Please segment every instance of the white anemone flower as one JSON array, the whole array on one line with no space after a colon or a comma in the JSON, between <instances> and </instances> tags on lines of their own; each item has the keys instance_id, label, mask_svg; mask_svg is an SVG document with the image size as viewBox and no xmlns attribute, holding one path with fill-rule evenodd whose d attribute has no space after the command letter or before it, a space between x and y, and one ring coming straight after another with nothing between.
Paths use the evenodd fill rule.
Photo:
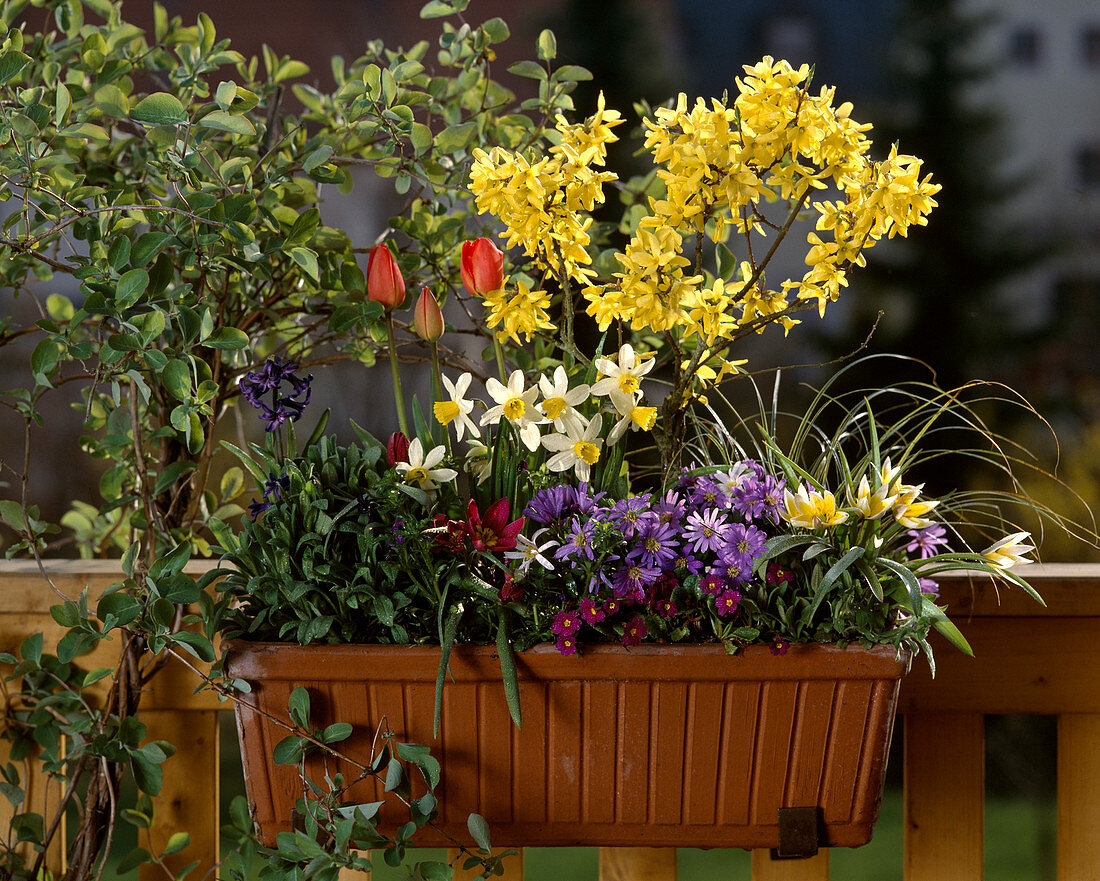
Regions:
<instances>
[{"instance_id":1,"label":"white anemone flower","mask_svg":"<svg viewBox=\"0 0 1100 881\"><path fill-rule=\"evenodd\" d=\"M620 349L617 363L608 359L600 358L595 361L595 366L604 377L593 385L591 390L594 395L609 395L612 390L616 390L625 395L632 395L639 390L641 378L652 370L655 362L654 358L639 359L630 344L624 344Z\"/></svg>"},{"instance_id":2,"label":"white anemone flower","mask_svg":"<svg viewBox=\"0 0 1100 881\"><path fill-rule=\"evenodd\" d=\"M599 459L602 440L599 435L602 425L602 416L597 413L581 432L570 431L548 435L542 439L543 446L554 454L548 460L546 464L549 470L560 473L574 467L578 480L585 482L589 481L591 468Z\"/></svg>"},{"instance_id":3,"label":"white anemone flower","mask_svg":"<svg viewBox=\"0 0 1100 881\"><path fill-rule=\"evenodd\" d=\"M608 434L608 444L616 444L629 427L634 430L652 430L656 420L657 411L655 407L640 406L634 395L624 395L616 389L612 389L610 393L611 400L619 418Z\"/></svg>"},{"instance_id":4,"label":"white anemone flower","mask_svg":"<svg viewBox=\"0 0 1100 881\"><path fill-rule=\"evenodd\" d=\"M436 467L444 460L445 448L441 445L434 448L425 454L420 439L416 438L409 445L407 462L400 462L395 466L399 473L403 474L405 484L415 487L430 495L438 488L439 484L452 480L457 476L458 472L453 469Z\"/></svg>"},{"instance_id":5,"label":"white anemone flower","mask_svg":"<svg viewBox=\"0 0 1100 881\"><path fill-rule=\"evenodd\" d=\"M1017 564L1024 564L1034 562L1022 556L1035 550L1034 546L1026 543L1031 537L1029 532L1021 531L1005 537L980 553L995 568L1006 569Z\"/></svg>"},{"instance_id":6,"label":"white anemone flower","mask_svg":"<svg viewBox=\"0 0 1100 881\"><path fill-rule=\"evenodd\" d=\"M558 541L550 540L539 545L538 540L548 530L544 528L539 530L529 539L520 533L516 537L516 549L504 552L504 558L519 561L518 570L523 573L527 572L533 562L538 562L544 569L553 570L555 565L544 555L552 548L558 545Z\"/></svg>"},{"instance_id":7,"label":"white anemone flower","mask_svg":"<svg viewBox=\"0 0 1100 881\"><path fill-rule=\"evenodd\" d=\"M494 378L489 378L486 383L486 390L498 406L488 409L480 421L480 425L497 424L502 417L508 420L517 430L521 440L529 450L534 451L539 447L540 432L538 426L543 421L542 414L533 406L538 393L537 385L525 390L522 370L515 370L510 376L507 386Z\"/></svg>"},{"instance_id":8,"label":"white anemone flower","mask_svg":"<svg viewBox=\"0 0 1100 881\"><path fill-rule=\"evenodd\" d=\"M480 430L470 417L475 402L465 399L465 395L470 385L472 377L470 373L462 373L453 385L446 375L441 376L442 382L452 400L435 402L433 410L436 418L444 427L454 423L457 440L461 441L468 429L471 437L480 437Z\"/></svg>"},{"instance_id":9,"label":"white anemone flower","mask_svg":"<svg viewBox=\"0 0 1100 881\"><path fill-rule=\"evenodd\" d=\"M589 384L581 384L570 390L568 384L568 377L563 365L558 365L555 370L553 380L544 375L539 377L538 385L543 398L538 407L539 411L552 422L556 430L563 431L571 427L583 431L584 418L575 408L590 397L590 388Z\"/></svg>"}]
</instances>

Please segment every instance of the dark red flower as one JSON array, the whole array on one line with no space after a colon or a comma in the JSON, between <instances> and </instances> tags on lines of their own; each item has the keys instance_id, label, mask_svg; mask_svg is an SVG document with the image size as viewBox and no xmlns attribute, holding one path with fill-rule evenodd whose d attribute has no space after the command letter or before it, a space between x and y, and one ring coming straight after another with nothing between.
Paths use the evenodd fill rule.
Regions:
<instances>
[{"instance_id":1,"label":"dark red flower","mask_svg":"<svg viewBox=\"0 0 1100 881\"><path fill-rule=\"evenodd\" d=\"M794 579L794 573L790 570L782 566L777 562L773 562L768 565L765 578L766 582L770 584L774 584L790 582Z\"/></svg>"},{"instance_id":2,"label":"dark red flower","mask_svg":"<svg viewBox=\"0 0 1100 881\"><path fill-rule=\"evenodd\" d=\"M434 533L436 544L444 547L454 553L461 553L465 547L465 541L467 534L466 525L464 521L448 519L445 514L436 514L433 518L433 527L442 530Z\"/></svg>"},{"instance_id":3,"label":"dark red flower","mask_svg":"<svg viewBox=\"0 0 1100 881\"><path fill-rule=\"evenodd\" d=\"M387 443L387 461L390 467L392 467L401 462L408 462L409 439L401 432L399 431L392 434Z\"/></svg>"},{"instance_id":4,"label":"dark red flower","mask_svg":"<svg viewBox=\"0 0 1100 881\"><path fill-rule=\"evenodd\" d=\"M481 551L505 551L514 549L516 545L516 536L522 531L525 521L524 516L509 523L509 503L507 499L501 499L493 503L482 516L479 512L476 502L472 499L468 502L466 528L476 550Z\"/></svg>"},{"instance_id":5,"label":"dark red flower","mask_svg":"<svg viewBox=\"0 0 1100 881\"><path fill-rule=\"evenodd\" d=\"M774 655L785 655L790 646L790 642L782 637L775 637L769 646L770 652Z\"/></svg>"},{"instance_id":6,"label":"dark red flower","mask_svg":"<svg viewBox=\"0 0 1100 881\"><path fill-rule=\"evenodd\" d=\"M515 583L513 576L507 573L504 578L504 583L498 593L498 597L501 603L510 603L519 602L523 599L524 593L524 589Z\"/></svg>"},{"instance_id":7,"label":"dark red flower","mask_svg":"<svg viewBox=\"0 0 1100 881\"><path fill-rule=\"evenodd\" d=\"M640 644L642 640L648 633L648 629L645 622L641 616L637 616L625 625L621 640L623 645L628 647Z\"/></svg>"}]
</instances>

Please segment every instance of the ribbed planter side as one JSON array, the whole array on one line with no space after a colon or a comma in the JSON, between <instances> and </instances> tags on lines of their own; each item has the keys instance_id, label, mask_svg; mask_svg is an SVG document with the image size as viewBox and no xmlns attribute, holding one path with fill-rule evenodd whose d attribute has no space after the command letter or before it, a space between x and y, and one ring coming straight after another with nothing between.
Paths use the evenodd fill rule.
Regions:
<instances>
[{"instance_id":1,"label":"ribbed planter side","mask_svg":"<svg viewBox=\"0 0 1100 881\"><path fill-rule=\"evenodd\" d=\"M443 768L440 824L445 831L465 841L467 814L477 811L489 821L495 846L669 846L778 847L778 808L819 806L825 824L824 845L857 846L868 842L878 812L899 684L908 662L888 647L793 646L785 656L772 656L766 647L751 647L730 658L717 646L590 646L581 657L563 657L550 645L517 656L524 727L515 730L508 713L492 647L459 647L452 653L439 741L433 739L434 684L440 651L423 647L274 645L227 641L227 673L252 683L251 706L285 721L290 690L299 685L308 688L317 725L349 721L357 732L340 746L365 764L382 720L400 741L430 745ZM237 719L249 796L265 841L292 827L292 809L303 788L296 767L273 765L271 750L288 732L253 708L237 706ZM353 769L319 757L306 764L314 781L340 770L349 781L359 776ZM349 791L347 802L382 800L382 785L364 780ZM427 846L447 843L440 835L425 829L416 842ZM409 816L403 808L384 816L403 823Z\"/></svg>"}]
</instances>

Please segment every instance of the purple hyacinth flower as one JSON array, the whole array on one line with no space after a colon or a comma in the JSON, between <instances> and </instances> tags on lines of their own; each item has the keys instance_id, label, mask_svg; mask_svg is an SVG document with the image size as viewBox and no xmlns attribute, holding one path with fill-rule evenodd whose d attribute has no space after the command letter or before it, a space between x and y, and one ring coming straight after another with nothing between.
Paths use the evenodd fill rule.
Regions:
<instances>
[{"instance_id":1,"label":"purple hyacinth flower","mask_svg":"<svg viewBox=\"0 0 1100 881\"><path fill-rule=\"evenodd\" d=\"M938 524L933 524L922 529L907 530L907 535L913 540L906 546L906 551L911 554L919 550L921 559L926 559L940 554L939 547L947 545L946 531L945 526Z\"/></svg>"}]
</instances>

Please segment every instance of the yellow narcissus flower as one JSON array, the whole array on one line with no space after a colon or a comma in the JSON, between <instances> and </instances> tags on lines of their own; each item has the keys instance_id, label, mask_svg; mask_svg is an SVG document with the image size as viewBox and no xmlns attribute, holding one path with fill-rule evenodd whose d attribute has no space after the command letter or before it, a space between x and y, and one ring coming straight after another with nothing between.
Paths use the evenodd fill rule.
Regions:
<instances>
[{"instance_id":1,"label":"yellow narcissus flower","mask_svg":"<svg viewBox=\"0 0 1100 881\"><path fill-rule=\"evenodd\" d=\"M537 385L525 390L522 370L516 370L511 374L507 386L491 376L486 383L486 391L497 405L486 412L480 421L480 425L495 424L503 417L513 424L526 447L533 452L538 448L540 435L538 424L544 421L541 414L533 406L538 393Z\"/></svg>"},{"instance_id":2,"label":"yellow narcissus flower","mask_svg":"<svg viewBox=\"0 0 1100 881\"><path fill-rule=\"evenodd\" d=\"M553 381L544 375L539 377L538 386L543 398L538 407L539 411L554 424L555 430L564 431L570 427L582 432L585 422L584 418L575 408L590 397L590 388L588 384L581 384L572 389L569 388L567 374L563 365L558 365L555 370Z\"/></svg>"},{"instance_id":3,"label":"yellow narcissus flower","mask_svg":"<svg viewBox=\"0 0 1100 881\"><path fill-rule=\"evenodd\" d=\"M803 486L795 494L786 489L784 493L784 507L782 515L791 525L811 529L816 529L843 524L848 518L848 514L838 509L834 495L828 491L818 492Z\"/></svg>"},{"instance_id":4,"label":"yellow narcissus flower","mask_svg":"<svg viewBox=\"0 0 1100 881\"><path fill-rule=\"evenodd\" d=\"M462 440L467 429L472 437L480 437L480 432L477 426L470 418L473 407L473 402L465 399L464 396L469 387L472 378L470 373L463 373L453 385L446 375L441 376L442 382L452 399L448 401L440 401L435 403L433 409L436 420L445 426L455 422L456 436L457 440Z\"/></svg>"},{"instance_id":5,"label":"yellow narcissus flower","mask_svg":"<svg viewBox=\"0 0 1100 881\"><path fill-rule=\"evenodd\" d=\"M600 456L602 416L597 413L588 424L584 426L583 431L568 430L563 433L551 434L542 439L543 446L554 454L547 460L546 466L550 471L561 472L573 467L579 481L585 482L589 480L591 467L598 462Z\"/></svg>"},{"instance_id":6,"label":"yellow narcissus flower","mask_svg":"<svg viewBox=\"0 0 1100 881\"><path fill-rule=\"evenodd\" d=\"M595 365L604 378L594 383L591 389L593 395L608 395L614 390L626 395L633 395L640 388L640 379L651 371L655 363L653 358L642 359L637 356L631 345L627 343L622 346L619 352L618 363L604 358L596 359Z\"/></svg>"},{"instance_id":7,"label":"yellow narcissus flower","mask_svg":"<svg viewBox=\"0 0 1100 881\"><path fill-rule=\"evenodd\" d=\"M628 428L635 430L652 430L656 420L657 412L655 407L640 406L634 395L625 395L614 389L609 394L614 407L620 418L610 431L608 437L608 444L616 444Z\"/></svg>"},{"instance_id":8,"label":"yellow narcissus flower","mask_svg":"<svg viewBox=\"0 0 1100 881\"><path fill-rule=\"evenodd\" d=\"M1011 534L996 542L980 554L991 564L998 569L1006 569L1018 564L1024 564L1033 562L1022 555L1035 551L1035 547L1025 542L1031 539L1030 532L1022 531Z\"/></svg>"}]
</instances>

